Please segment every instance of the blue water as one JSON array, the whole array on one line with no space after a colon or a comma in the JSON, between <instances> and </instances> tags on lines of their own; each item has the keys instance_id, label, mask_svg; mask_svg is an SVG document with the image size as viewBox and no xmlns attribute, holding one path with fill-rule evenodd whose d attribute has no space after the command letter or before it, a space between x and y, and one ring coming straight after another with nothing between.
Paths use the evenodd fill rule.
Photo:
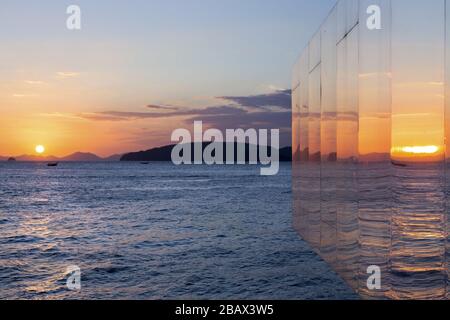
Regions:
<instances>
[{"instance_id":1,"label":"blue water","mask_svg":"<svg viewBox=\"0 0 450 320\"><path fill-rule=\"evenodd\" d=\"M291 172L289 164L282 165L279 176L261 177L257 167L240 166L224 167L176 167L168 163L154 163L147 165L136 163L61 163L57 168L50 168L43 164L21 163L1 163L0 171L0 298L5 299L202 299L237 299L241 298L294 299L347 299L356 297L344 283L311 249L292 228ZM81 291L69 291L66 286L66 267L74 264L81 268Z\"/></svg>"}]
</instances>

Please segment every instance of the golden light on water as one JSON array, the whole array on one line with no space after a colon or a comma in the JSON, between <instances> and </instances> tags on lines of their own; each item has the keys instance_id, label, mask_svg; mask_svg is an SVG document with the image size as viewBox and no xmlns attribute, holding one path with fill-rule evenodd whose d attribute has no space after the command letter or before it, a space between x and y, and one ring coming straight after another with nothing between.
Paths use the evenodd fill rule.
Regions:
<instances>
[{"instance_id":1,"label":"golden light on water","mask_svg":"<svg viewBox=\"0 0 450 320\"><path fill-rule=\"evenodd\" d=\"M41 154L45 152L45 147L42 145L37 145L35 148L36 153Z\"/></svg>"}]
</instances>

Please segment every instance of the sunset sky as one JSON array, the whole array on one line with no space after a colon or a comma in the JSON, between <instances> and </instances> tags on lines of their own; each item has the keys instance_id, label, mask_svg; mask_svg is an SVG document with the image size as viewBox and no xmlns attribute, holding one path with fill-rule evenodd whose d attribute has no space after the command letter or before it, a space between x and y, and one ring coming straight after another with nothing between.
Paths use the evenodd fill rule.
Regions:
<instances>
[{"instance_id":1,"label":"sunset sky","mask_svg":"<svg viewBox=\"0 0 450 320\"><path fill-rule=\"evenodd\" d=\"M76 151L93 152L103 156L154 147L169 143L172 130L180 127L191 128L194 120L204 120L206 126L212 126L220 129L246 127L282 128L281 145L290 145L290 80L292 66L297 56L334 4L335 0L285 0L279 1L243 0L212 1L208 0L178 1L75 1L82 9L82 31L69 31L66 27L66 9L73 1L4 1L0 5L0 36L2 43L0 54L0 106L2 114L0 121L0 155L34 154L36 145L44 145L48 155L62 156Z\"/></svg>"}]
</instances>

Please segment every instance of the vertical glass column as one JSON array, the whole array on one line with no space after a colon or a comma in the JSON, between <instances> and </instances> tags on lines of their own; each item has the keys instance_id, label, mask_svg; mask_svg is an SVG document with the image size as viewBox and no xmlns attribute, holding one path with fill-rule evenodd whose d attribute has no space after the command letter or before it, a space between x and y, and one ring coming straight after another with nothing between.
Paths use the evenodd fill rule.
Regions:
<instances>
[{"instance_id":1,"label":"vertical glass column","mask_svg":"<svg viewBox=\"0 0 450 320\"><path fill-rule=\"evenodd\" d=\"M309 86L309 154L308 177L309 186L308 199L308 204L309 240L313 247L317 249L320 248L320 226L321 204L320 198L321 188L321 34L320 31L311 39L309 51L310 53L309 63L310 61Z\"/></svg>"},{"instance_id":2,"label":"vertical glass column","mask_svg":"<svg viewBox=\"0 0 450 320\"><path fill-rule=\"evenodd\" d=\"M405 299L445 298L447 276L445 268L445 228L444 149L444 110L445 30L445 0L430 1L416 0L391 0L392 10L392 149L391 154L394 165L393 202L395 206L392 221L391 278L392 298Z\"/></svg>"},{"instance_id":3,"label":"vertical glass column","mask_svg":"<svg viewBox=\"0 0 450 320\"><path fill-rule=\"evenodd\" d=\"M309 159L309 50L310 49L306 48L299 60L299 94L300 116L299 145L300 143L300 162L307 162Z\"/></svg>"},{"instance_id":4,"label":"vertical glass column","mask_svg":"<svg viewBox=\"0 0 450 320\"><path fill-rule=\"evenodd\" d=\"M340 0L337 4L336 9L338 18L337 19L337 41L344 39L353 28L358 24L359 20L359 0Z\"/></svg>"},{"instance_id":5,"label":"vertical glass column","mask_svg":"<svg viewBox=\"0 0 450 320\"><path fill-rule=\"evenodd\" d=\"M335 169L336 181L337 238L337 258L336 269L352 288L358 291L358 261L359 249L357 175L358 143L358 63L358 44L359 40L358 33L358 18L357 1L346 0L339 2L337 6L338 24L337 53L337 130L336 134L337 156L338 162Z\"/></svg>"},{"instance_id":6,"label":"vertical glass column","mask_svg":"<svg viewBox=\"0 0 450 320\"><path fill-rule=\"evenodd\" d=\"M337 58L336 44L337 32L337 8L335 7L323 25L321 33L321 86L322 90L321 111L321 214L321 235L320 252L325 261L334 265L336 261L336 251L337 235L336 222L337 215L335 198L336 188L335 168L337 157L337 144L336 140L337 120L336 90Z\"/></svg>"},{"instance_id":7,"label":"vertical glass column","mask_svg":"<svg viewBox=\"0 0 450 320\"><path fill-rule=\"evenodd\" d=\"M389 262L391 238L392 196L392 180L393 170L390 159L391 143L391 37L391 0L360 0L359 55L359 145L358 188L360 244L360 294L367 298L383 298L387 295L390 288L389 271ZM368 290L367 285L367 268L374 265L380 267L382 278L382 290ZM380 10L378 17L381 23L381 29L370 29L367 24L368 19L378 13L367 9L374 6Z\"/></svg>"}]
</instances>

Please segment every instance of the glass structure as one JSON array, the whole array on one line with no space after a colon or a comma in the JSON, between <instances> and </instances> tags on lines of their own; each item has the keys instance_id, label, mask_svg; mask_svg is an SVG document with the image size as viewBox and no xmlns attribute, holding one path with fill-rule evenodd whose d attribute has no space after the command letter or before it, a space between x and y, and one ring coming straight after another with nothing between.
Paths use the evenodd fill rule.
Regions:
<instances>
[{"instance_id":1,"label":"glass structure","mask_svg":"<svg viewBox=\"0 0 450 320\"><path fill-rule=\"evenodd\" d=\"M305 240L333 267L352 288L365 298L410 299L449 299L449 236L450 150L447 146L450 141L450 0L340 0L301 54L294 67L292 80L293 174L294 226Z\"/></svg>"}]
</instances>

